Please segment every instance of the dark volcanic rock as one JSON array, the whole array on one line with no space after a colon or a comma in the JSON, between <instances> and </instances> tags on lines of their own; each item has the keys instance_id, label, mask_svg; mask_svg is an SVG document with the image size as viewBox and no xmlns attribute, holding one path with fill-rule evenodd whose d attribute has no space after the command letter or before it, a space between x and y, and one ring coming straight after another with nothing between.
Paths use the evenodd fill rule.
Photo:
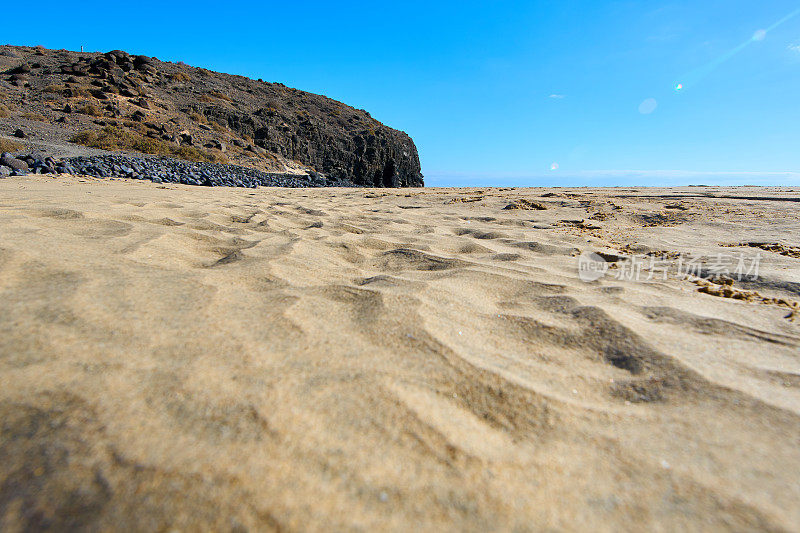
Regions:
<instances>
[{"instance_id":1,"label":"dark volcanic rock","mask_svg":"<svg viewBox=\"0 0 800 533\"><path fill-rule=\"evenodd\" d=\"M14 68L7 71L8 74L23 74L30 73L31 71L31 67L27 64L24 63Z\"/></svg>"},{"instance_id":2,"label":"dark volcanic rock","mask_svg":"<svg viewBox=\"0 0 800 533\"><path fill-rule=\"evenodd\" d=\"M213 146L208 150L220 150L216 141L229 147L225 157L242 165L271 170L304 167L334 179L345 180L364 186L392 187L424 185L417 149L408 134L383 125L367 113L323 96L294 89L281 84L252 80L244 77L218 73L180 63L171 63L118 50L102 53L84 53L6 46L4 50L18 53L22 59L0 60L8 77L14 77L13 99L25 99L24 106L41 114L53 124L58 120L64 125L63 114L73 111L67 122L73 133L97 128L89 122L96 116L105 120L123 117L139 124L156 123L160 128L158 138L192 147ZM154 137L153 131L126 125L138 135ZM178 134L188 129L190 137ZM74 111L92 110L92 114Z\"/></svg>"},{"instance_id":3,"label":"dark volcanic rock","mask_svg":"<svg viewBox=\"0 0 800 533\"><path fill-rule=\"evenodd\" d=\"M148 66L152 64L152 60L148 57L143 55L138 55L133 58L133 62L134 66L137 70L141 70Z\"/></svg>"},{"instance_id":4,"label":"dark volcanic rock","mask_svg":"<svg viewBox=\"0 0 800 533\"><path fill-rule=\"evenodd\" d=\"M422 186L423 182L416 148L410 137L404 133L384 127L369 127L344 135L336 122L328 121L325 117L309 115L303 117L297 125L289 126L280 114L259 111L252 115L220 106L208 106L203 111L209 120L225 125L235 132L252 137L257 145L271 152L308 164L325 173L353 181L359 185L383 187Z\"/></svg>"},{"instance_id":5,"label":"dark volcanic rock","mask_svg":"<svg viewBox=\"0 0 800 533\"><path fill-rule=\"evenodd\" d=\"M28 171L29 167L27 163L23 160L10 155L11 154L4 153L0 158L0 164L10 168L15 171Z\"/></svg>"},{"instance_id":6,"label":"dark volcanic rock","mask_svg":"<svg viewBox=\"0 0 800 533\"><path fill-rule=\"evenodd\" d=\"M254 188L260 186L295 187L354 187L352 182L322 175L315 172L307 174L272 173L234 165L186 161L163 157L136 157L111 155L87 157L75 157L56 160L52 158L40 159L32 155L16 157L5 153L0 156L0 164L15 175L24 175L30 171L39 174L62 173L91 176L101 178L123 178L149 180L155 183L177 183L190 185L239 187Z\"/></svg>"}]
</instances>

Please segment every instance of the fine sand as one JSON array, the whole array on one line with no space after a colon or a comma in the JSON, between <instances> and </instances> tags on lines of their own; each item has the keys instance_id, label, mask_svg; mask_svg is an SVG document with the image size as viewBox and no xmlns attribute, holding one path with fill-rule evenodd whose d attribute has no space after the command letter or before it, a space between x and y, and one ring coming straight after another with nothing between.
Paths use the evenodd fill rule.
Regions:
<instances>
[{"instance_id":1,"label":"fine sand","mask_svg":"<svg viewBox=\"0 0 800 533\"><path fill-rule=\"evenodd\" d=\"M214 189L119 180L33 176L0 180L0 530L375 530L800 530L800 249L800 194L797 190L744 188L604 189ZM633 253L648 257L706 257L757 254L762 257L757 280L704 282L673 272L638 280L616 279ZM578 254L595 251L609 260L607 276L590 284L578 278Z\"/></svg>"}]
</instances>

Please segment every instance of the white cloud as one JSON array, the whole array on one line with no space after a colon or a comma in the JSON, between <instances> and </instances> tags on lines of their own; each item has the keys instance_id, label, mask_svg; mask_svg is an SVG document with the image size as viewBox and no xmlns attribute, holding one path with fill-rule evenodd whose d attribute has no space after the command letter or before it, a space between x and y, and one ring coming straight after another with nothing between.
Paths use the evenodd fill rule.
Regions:
<instances>
[{"instance_id":1,"label":"white cloud","mask_svg":"<svg viewBox=\"0 0 800 533\"><path fill-rule=\"evenodd\" d=\"M800 44L792 44L787 47L788 49L789 50L798 53L800 53Z\"/></svg>"},{"instance_id":2,"label":"white cloud","mask_svg":"<svg viewBox=\"0 0 800 533\"><path fill-rule=\"evenodd\" d=\"M560 94L551 94L550 93L549 98L554 99L563 99L567 96L566 95Z\"/></svg>"}]
</instances>

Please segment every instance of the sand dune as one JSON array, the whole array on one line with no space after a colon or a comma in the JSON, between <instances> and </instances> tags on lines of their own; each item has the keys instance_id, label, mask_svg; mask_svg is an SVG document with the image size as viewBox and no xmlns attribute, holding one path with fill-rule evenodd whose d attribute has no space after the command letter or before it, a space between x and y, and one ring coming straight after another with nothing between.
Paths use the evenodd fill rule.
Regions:
<instances>
[{"instance_id":1,"label":"sand dune","mask_svg":"<svg viewBox=\"0 0 800 533\"><path fill-rule=\"evenodd\" d=\"M784 189L548 189L310 190L205 188L114 180L38 177L0 180L0 529L243 530L580 530L798 530L800 511L800 326L792 308L800 297L798 192ZM762 254L759 278L715 294L698 292L699 285L672 273L665 279L580 281L577 255L602 251L613 269L625 267L620 258L635 253L715 255L734 251Z\"/></svg>"}]
</instances>

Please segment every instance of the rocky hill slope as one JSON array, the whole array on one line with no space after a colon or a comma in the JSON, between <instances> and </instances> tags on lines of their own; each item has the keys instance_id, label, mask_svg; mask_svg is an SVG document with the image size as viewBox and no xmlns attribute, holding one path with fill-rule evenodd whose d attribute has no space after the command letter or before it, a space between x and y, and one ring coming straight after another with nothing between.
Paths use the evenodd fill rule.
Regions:
<instances>
[{"instance_id":1,"label":"rocky hill slope","mask_svg":"<svg viewBox=\"0 0 800 533\"><path fill-rule=\"evenodd\" d=\"M320 95L304 92L280 84L220 73L125 52L89 53L0 45L0 134L16 132L43 147L46 155L65 156L86 155L73 149L77 144L98 149L152 154L201 161L230 163L263 171L320 175L333 181L346 180L358 185L388 187L424 185L417 150L410 137L373 119L368 113Z\"/></svg>"}]
</instances>

